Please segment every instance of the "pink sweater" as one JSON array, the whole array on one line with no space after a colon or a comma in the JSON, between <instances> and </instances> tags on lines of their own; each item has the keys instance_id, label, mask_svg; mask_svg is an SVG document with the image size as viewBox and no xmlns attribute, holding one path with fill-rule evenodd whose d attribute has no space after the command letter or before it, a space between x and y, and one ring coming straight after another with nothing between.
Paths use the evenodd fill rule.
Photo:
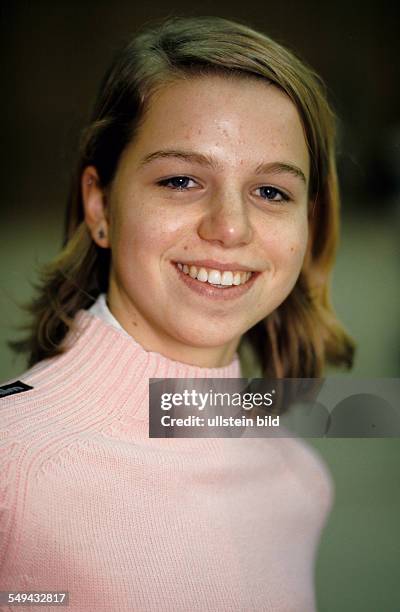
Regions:
<instances>
[{"instance_id":1,"label":"pink sweater","mask_svg":"<svg viewBox=\"0 0 400 612\"><path fill-rule=\"evenodd\" d=\"M186 365L144 350L134 339L85 310L77 314L79 334L65 354L39 363L19 378L34 389L0 398L0 591L69 591L69 610L80 611L196 612L219 611L311 612L316 610L314 590L314 563L320 535L333 501L333 483L323 461L302 441L288 438L262 439L148 439L148 378L153 377L241 377L238 359L225 368L207 369ZM28 606L21 610L55 610L51 607ZM16 610L5 605L0 610Z\"/></svg>"}]
</instances>

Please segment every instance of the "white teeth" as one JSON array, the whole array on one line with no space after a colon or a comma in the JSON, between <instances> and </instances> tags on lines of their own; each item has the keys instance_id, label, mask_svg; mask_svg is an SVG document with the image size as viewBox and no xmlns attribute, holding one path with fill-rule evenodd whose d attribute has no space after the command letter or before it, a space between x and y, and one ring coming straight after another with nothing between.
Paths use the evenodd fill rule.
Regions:
<instances>
[{"instance_id":1,"label":"white teeth","mask_svg":"<svg viewBox=\"0 0 400 612\"><path fill-rule=\"evenodd\" d=\"M186 264L177 263L178 268L193 279L197 279L201 282L207 282L213 285L216 285L228 287L234 285L238 286L247 282L250 278L252 274L251 272L229 271L220 272L220 270L212 269L207 269L202 266L199 270L196 266L192 265L190 267Z\"/></svg>"},{"instance_id":2,"label":"white teeth","mask_svg":"<svg viewBox=\"0 0 400 612\"><path fill-rule=\"evenodd\" d=\"M206 270L204 269L206 268L200 268L200 269L197 275L197 280L201 281L202 282L207 282L208 280L208 275Z\"/></svg>"},{"instance_id":3,"label":"white teeth","mask_svg":"<svg viewBox=\"0 0 400 612\"><path fill-rule=\"evenodd\" d=\"M210 270L212 271L208 272L208 282L211 284L221 285L221 275L220 271L216 270Z\"/></svg>"},{"instance_id":4,"label":"white teeth","mask_svg":"<svg viewBox=\"0 0 400 612\"><path fill-rule=\"evenodd\" d=\"M235 272L234 276L233 277L233 284L236 285L240 285L241 283L241 276L240 272Z\"/></svg>"},{"instance_id":5,"label":"white teeth","mask_svg":"<svg viewBox=\"0 0 400 612\"><path fill-rule=\"evenodd\" d=\"M224 271L221 278L221 284L224 285L228 286L233 284L233 273L229 271Z\"/></svg>"}]
</instances>

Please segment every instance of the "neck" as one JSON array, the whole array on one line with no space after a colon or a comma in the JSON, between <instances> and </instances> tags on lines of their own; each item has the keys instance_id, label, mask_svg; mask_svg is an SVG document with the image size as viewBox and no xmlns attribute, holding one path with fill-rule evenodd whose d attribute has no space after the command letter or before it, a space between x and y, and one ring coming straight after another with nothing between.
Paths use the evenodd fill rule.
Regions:
<instances>
[{"instance_id":1,"label":"neck","mask_svg":"<svg viewBox=\"0 0 400 612\"><path fill-rule=\"evenodd\" d=\"M198 347L181 342L165 333L162 329L151 326L136 309L132 313L132 305L124 304L122 300L118 299L112 293L107 296L107 304L111 313L127 333L147 351L159 353L167 358L187 364L204 368L215 368L228 366L233 360L240 341L240 337L232 339L229 343L222 346L213 347L205 346Z\"/></svg>"}]
</instances>

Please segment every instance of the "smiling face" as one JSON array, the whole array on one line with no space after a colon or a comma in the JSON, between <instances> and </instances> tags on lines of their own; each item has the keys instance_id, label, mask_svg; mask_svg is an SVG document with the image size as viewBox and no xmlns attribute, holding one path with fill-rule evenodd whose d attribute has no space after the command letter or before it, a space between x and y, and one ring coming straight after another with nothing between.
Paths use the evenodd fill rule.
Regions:
<instances>
[{"instance_id":1,"label":"smiling face","mask_svg":"<svg viewBox=\"0 0 400 612\"><path fill-rule=\"evenodd\" d=\"M139 132L123 153L107 200L102 196L93 167L86 168L83 180L92 184L84 188L85 219L97 244L111 247L112 259L108 297L110 310L128 332L148 350L159 352L173 359L202 366L214 367L229 364L242 335L280 305L294 287L302 266L308 239L308 204L309 158L301 122L296 108L286 95L267 82L239 77L202 76L175 83L164 88L154 96ZM97 238L100 224L108 234L104 240Z\"/></svg>"}]
</instances>

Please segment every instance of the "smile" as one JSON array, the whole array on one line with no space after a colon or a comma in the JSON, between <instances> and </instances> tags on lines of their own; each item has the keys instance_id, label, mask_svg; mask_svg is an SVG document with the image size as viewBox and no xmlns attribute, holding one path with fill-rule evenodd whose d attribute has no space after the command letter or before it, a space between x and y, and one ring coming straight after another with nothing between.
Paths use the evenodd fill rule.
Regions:
<instances>
[{"instance_id":1,"label":"smile","mask_svg":"<svg viewBox=\"0 0 400 612\"><path fill-rule=\"evenodd\" d=\"M189 266L178 262L177 266L184 274L189 275L192 279L196 279L201 282L221 287L227 287L243 285L251 278L253 272L239 271L231 271L227 270L223 271L202 267L198 267L194 265Z\"/></svg>"},{"instance_id":2,"label":"smile","mask_svg":"<svg viewBox=\"0 0 400 612\"><path fill-rule=\"evenodd\" d=\"M257 271L231 270L218 270L214 268L208 268L201 266L189 265L182 262L171 262L182 282L191 290L204 298L216 300L230 300L239 298L250 290L256 280L261 273Z\"/></svg>"}]
</instances>

